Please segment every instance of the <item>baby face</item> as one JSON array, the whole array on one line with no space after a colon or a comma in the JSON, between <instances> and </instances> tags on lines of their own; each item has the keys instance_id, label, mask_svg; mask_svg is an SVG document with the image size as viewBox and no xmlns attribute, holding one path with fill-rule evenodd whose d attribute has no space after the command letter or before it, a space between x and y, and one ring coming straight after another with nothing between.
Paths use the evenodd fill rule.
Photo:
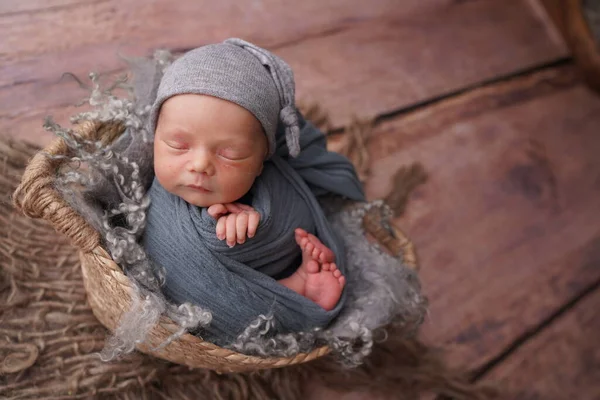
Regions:
<instances>
[{"instance_id":1,"label":"baby face","mask_svg":"<svg viewBox=\"0 0 600 400\"><path fill-rule=\"evenodd\" d=\"M234 103L211 96L191 94L183 94L166 99L161 108L155 133L154 150L154 167L156 178L166 190L197 206L206 207L214 204L235 202L248 192L257 176L261 174L263 162L267 153L267 140L260 123L248 110Z\"/></svg>"}]
</instances>

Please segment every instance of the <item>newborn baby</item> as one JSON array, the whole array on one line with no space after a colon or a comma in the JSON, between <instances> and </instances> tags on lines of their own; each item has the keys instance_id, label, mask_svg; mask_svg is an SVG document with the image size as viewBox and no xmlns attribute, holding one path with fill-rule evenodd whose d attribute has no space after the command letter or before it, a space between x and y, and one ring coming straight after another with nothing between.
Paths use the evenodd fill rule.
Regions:
<instances>
[{"instance_id":1,"label":"newborn baby","mask_svg":"<svg viewBox=\"0 0 600 400\"><path fill-rule=\"evenodd\" d=\"M268 51L239 39L229 39L222 43L200 47L187 53L168 67L161 80L149 118L150 130L154 135L154 180L148 192L151 199L143 241L146 252L152 261L165 269L166 277L163 292L174 303L191 302L210 309L213 316L211 324L200 332L204 339L223 346L233 340L260 316L271 316L275 332L299 332L328 325L340 312L345 298L345 254L343 243L332 229L319 203L320 196L333 195L364 202L362 187L350 162L339 154L327 152L324 135L297 111L294 103L295 89L292 71L285 62Z\"/></svg>"},{"instance_id":2,"label":"newborn baby","mask_svg":"<svg viewBox=\"0 0 600 400\"><path fill-rule=\"evenodd\" d=\"M159 113L154 142L154 167L156 179L169 192L198 207L205 207L210 215L217 220L215 235L229 246L239 245L252 246L252 237L256 234L260 221L260 214L250 206L239 201L248 194L255 180L261 173L268 154L268 145L264 129L256 117L249 111L235 103L208 95L183 94L174 96L164 102ZM298 227L295 231L295 240L302 252L302 263L292 275L278 281L283 285L317 303L326 310L330 310L337 304L346 280L334 263L334 254L315 236Z\"/></svg>"}]
</instances>

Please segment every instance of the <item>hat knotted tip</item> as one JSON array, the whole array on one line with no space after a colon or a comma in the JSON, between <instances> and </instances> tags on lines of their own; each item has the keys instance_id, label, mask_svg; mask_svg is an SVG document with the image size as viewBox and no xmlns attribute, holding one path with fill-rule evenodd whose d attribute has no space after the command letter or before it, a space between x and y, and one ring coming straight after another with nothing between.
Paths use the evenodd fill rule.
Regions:
<instances>
[{"instance_id":1,"label":"hat knotted tip","mask_svg":"<svg viewBox=\"0 0 600 400\"><path fill-rule=\"evenodd\" d=\"M297 112L294 106L290 105L286 105L280 112L280 117L281 121L285 124L286 143L289 150L289 154L293 157L297 157L300 152L300 145L299 140L300 130Z\"/></svg>"}]
</instances>

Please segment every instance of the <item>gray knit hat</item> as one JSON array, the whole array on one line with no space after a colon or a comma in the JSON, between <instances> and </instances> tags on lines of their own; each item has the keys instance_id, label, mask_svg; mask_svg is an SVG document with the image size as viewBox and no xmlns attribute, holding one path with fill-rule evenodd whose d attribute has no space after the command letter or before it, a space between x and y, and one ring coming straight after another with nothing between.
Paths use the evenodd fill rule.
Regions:
<instances>
[{"instance_id":1,"label":"gray knit hat","mask_svg":"<svg viewBox=\"0 0 600 400\"><path fill-rule=\"evenodd\" d=\"M276 148L276 140L275 136L279 119L285 125L286 141L290 154L295 157L299 152L299 127L295 104L295 87L293 73L289 65L280 58L266 50L240 39L232 38L218 44L207 45L188 52L171 64L164 73L150 115L150 132L154 133L160 109L164 101L173 96L180 94L200 94L209 95L230 101L243 107L252 113L262 124L268 140L268 158L274 153Z\"/></svg>"}]
</instances>

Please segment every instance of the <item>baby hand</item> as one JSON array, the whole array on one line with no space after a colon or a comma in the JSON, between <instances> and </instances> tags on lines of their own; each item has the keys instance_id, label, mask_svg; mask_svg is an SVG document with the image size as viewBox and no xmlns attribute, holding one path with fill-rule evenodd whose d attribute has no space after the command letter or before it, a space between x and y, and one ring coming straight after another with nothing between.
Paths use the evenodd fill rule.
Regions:
<instances>
[{"instance_id":1,"label":"baby hand","mask_svg":"<svg viewBox=\"0 0 600 400\"><path fill-rule=\"evenodd\" d=\"M251 207L240 203L227 203L225 204L217 204L210 206L207 210L208 214L217 219L216 232L217 237L221 240L227 240L228 246L233 247L236 243L241 244L245 243L246 237L253 238L257 230L260 219L260 214Z\"/></svg>"}]
</instances>

